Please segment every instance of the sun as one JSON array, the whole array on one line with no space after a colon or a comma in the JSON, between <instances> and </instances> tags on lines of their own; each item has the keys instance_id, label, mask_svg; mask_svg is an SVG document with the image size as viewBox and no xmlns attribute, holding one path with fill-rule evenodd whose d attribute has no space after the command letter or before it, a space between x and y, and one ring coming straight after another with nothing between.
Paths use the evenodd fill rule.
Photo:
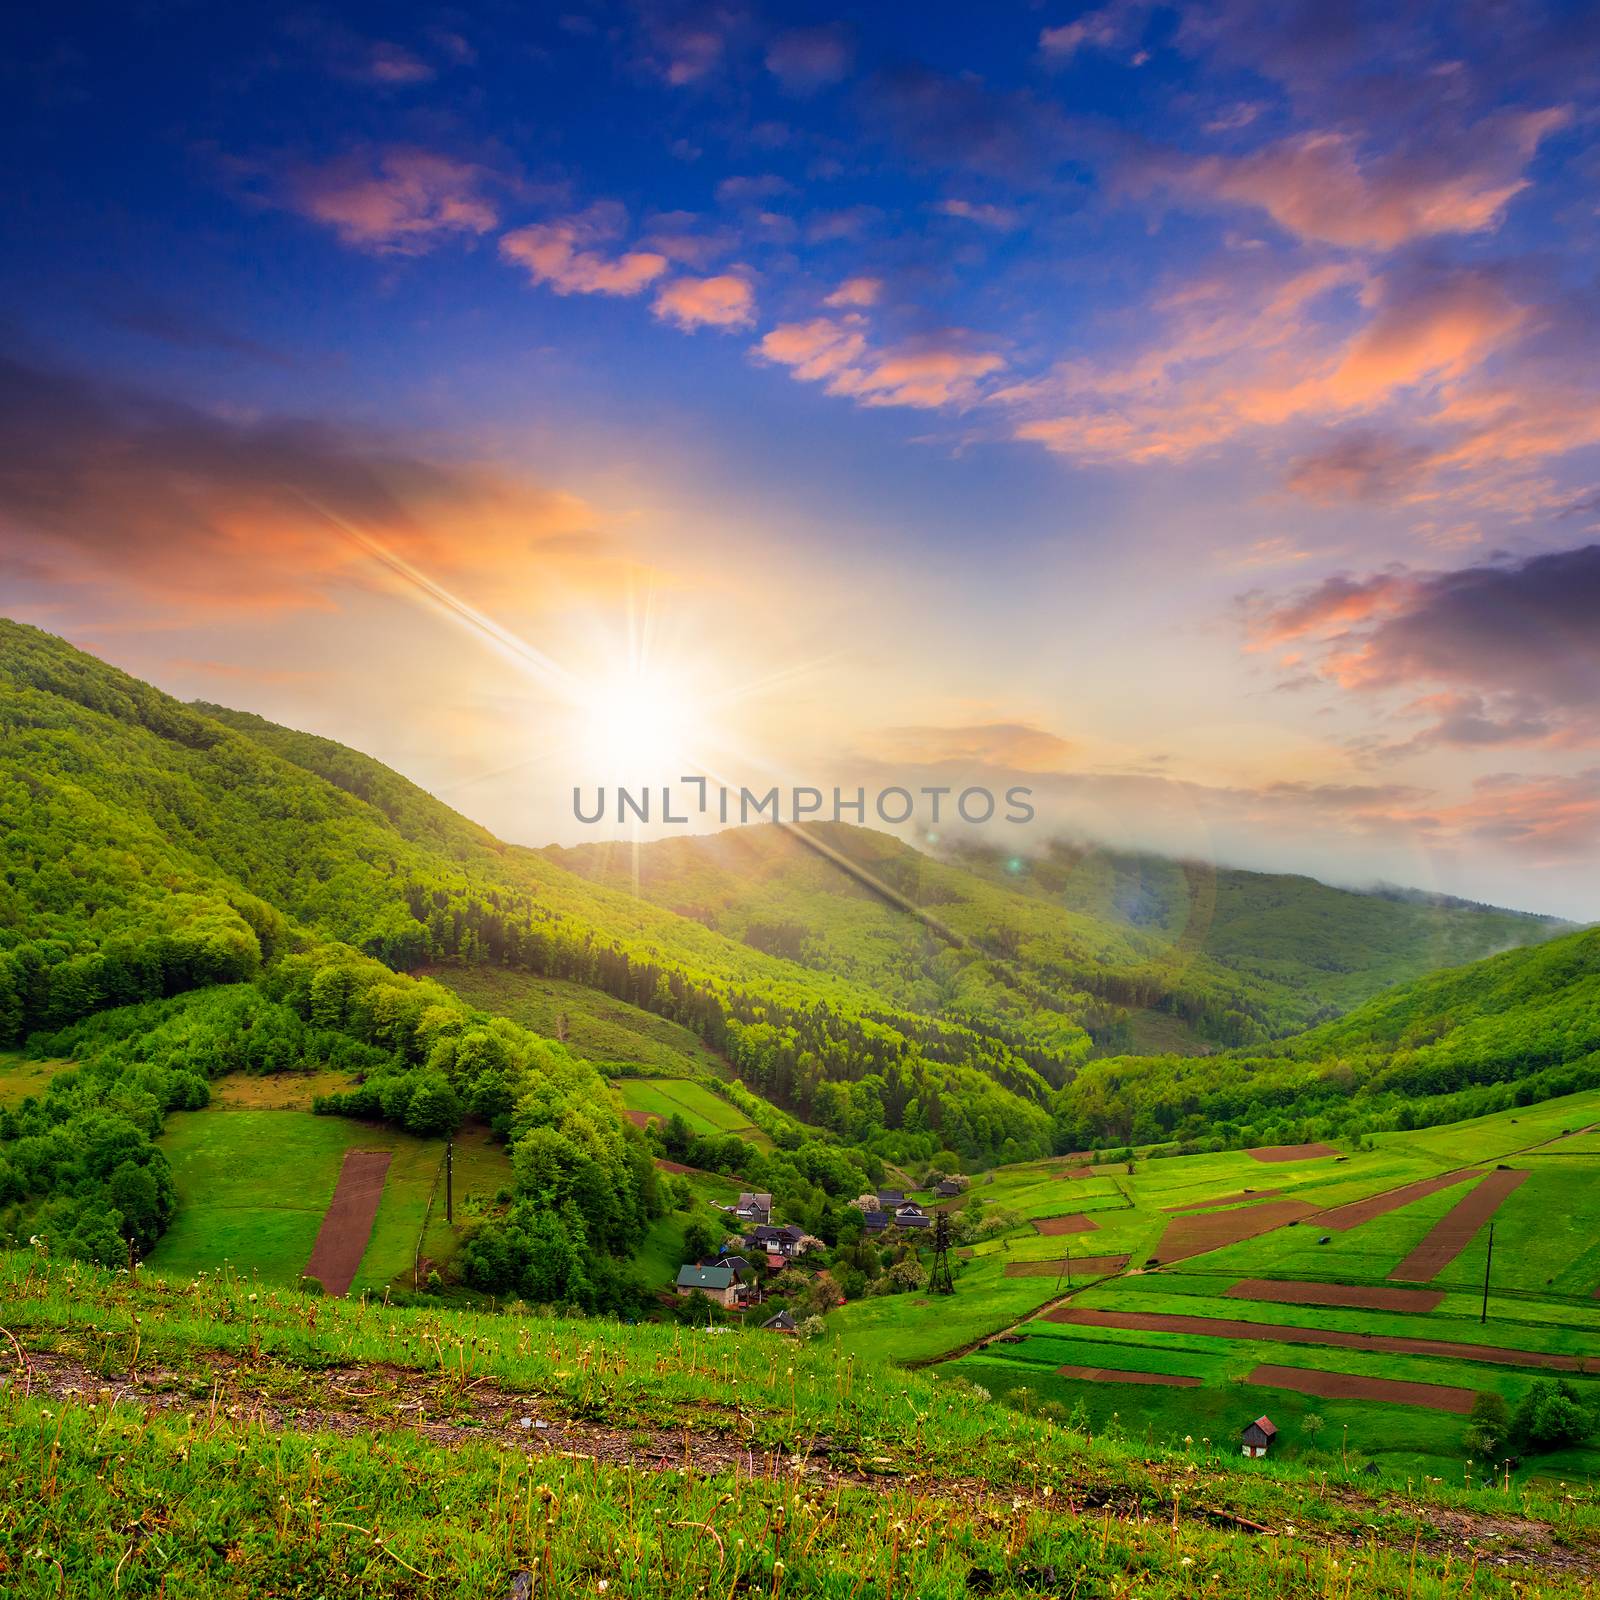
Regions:
<instances>
[{"instance_id":1,"label":"sun","mask_svg":"<svg viewBox=\"0 0 1600 1600\"><path fill-rule=\"evenodd\" d=\"M661 668L641 667L600 680L584 697L581 709L585 754L602 768L595 777L618 782L668 780L696 770L697 744L701 734L692 691Z\"/></svg>"}]
</instances>

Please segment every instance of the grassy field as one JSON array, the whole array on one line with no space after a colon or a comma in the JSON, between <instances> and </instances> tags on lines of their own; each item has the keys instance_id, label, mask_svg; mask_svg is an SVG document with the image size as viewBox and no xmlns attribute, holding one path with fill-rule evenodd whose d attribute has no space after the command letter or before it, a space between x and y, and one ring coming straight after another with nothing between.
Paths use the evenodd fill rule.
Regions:
<instances>
[{"instance_id":1,"label":"grassy field","mask_svg":"<svg viewBox=\"0 0 1600 1600\"><path fill-rule=\"evenodd\" d=\"M646 1068L664 1076L683 1077L728 1076L729 1067L688 1029L599 992L571 982L487 966L430 968L428 974L475 1006L517 1022L543 1036L564 1039L570 1049L604 1069L613 1067Z\"/></svg>"},{"instance_id":2,"label":"grassy field","mask_svg":"<svg viewBox=\"0 0 1600 1600\"><path fill-rule=\"evenodd\" d=\"M11 1052L0 1052L0 1107L16 1105L29 1096L40 1096L47 1090L50 1080L56 1073L71 1069L73 1062L48 1059L33 1060Z\"/></svg>"},{"instance_id":3,"label":"grassy field","mask_svg":"<svg viewBox=\"0 0 1600 1600\"><path fill-rule=\"evenodd\" d=\"M616 1081L616 1089L628 1110L660 1116L664 1120L675 1114L683 1118L694 1133L702 1135L731 1133L752 1143L761 1144L770 1142L742 1111L702 1084L684 1079L650 1079L624 1078Z\"/></svg>"},{"instance_id":4,"label":"grassy field","mask_svg":"<svg viewBox=\"0 0 1600 1600\"><path fill-rule=\"evenodd\" d=\"M1379 1136L1335 1155L1265 1163L1242 1151L1099 1167L1090 1178L1068 1178L1063 1160L1000 1169L969 1192L1012 1224L960 1262L954 1299L909 1294L865 1299L830 1316L829 1330L838 1350L920 1364L957 1353L949 1368L998 1393L1025 1387L1038 1400L1056 1400L1097 1429L1115 1428L1168 1445L1185 1437L1230 1441L1241 1424L1265 1409L1284 1430L1283 1449L1299 1457L1338 1446L1412 1477L1462 1472L1463 1417L1413 1405L1312 1397L1243 1381L1260 1364L1494 1391L1514 1405L1542 1369L1446 1353L1382 1352L1260 1334L1128 1329L1037 1320L1056 1301L1089 1311L1203 1317L1349 1335L1382 1335L1587 1359L1600 1364L1600 1160L1574 1147L1600 1115L1600 1094L1589 1093L1455 1126ZM1330 1307L1241 1298L1226 1291L1247 1278L1387 1288L1390 1273L1475 1186L1475 1176L1503 1163L1531 1173L1496 1212L1494 1265L1487 1323L1479 1323L1488 1228L1485 1222L1430 1287L1444 1296L1432 1312ZM1169 1227L1194 1217L1248 1220L1251 1210L1287 1200L1305 1205L1300 1219L1149 1271ZM1132 1270L1068 1289L1060 1277L1005 1277L1005 1264L1059 1259L1129 1253ZM1357 1225L1321 1226L1319 1213L1458 1170L1459 1180ZM1063 1376L1062 1366L1170 1374L1201 1379L1201 1388L1121 1384ZM1600 1451L1585 1448L1531 1461L1522 1473L1600 1477ZM1040 1237L1034 1221L1079 1211L1095 1228L1068 1236ZM1562 1373L1589 1390L1600 1408L1600 1377ZM982 1342L1007 1328L1018 1328L1020 1343ZM1306 1417L1323 1419L1321 1435L1301 1433Z\"/></svg>"},{"instance_id":5,"label":"grassy field","mask_svg":"<svg viewBox=\"0 0 1600 1600\"><path fill-rule=\"evenodd\" d=\"M397 1131L299 1111L209 1109L171 1114L161 1144L171 1162L180 1200L175 1220L149 1257L149 1268L167 1277L183 1277L222 1267L272 1283L295 1282L307 1262L345 1154L350 1149L389 1149L393 1155L370 1243L351 1290L356 1293L410 1280L416 1244L443 1151L443 1141L416 1139Z\"/></svg>"},{"instance_id":6,"label":"grassy field","mask_svg":"<svg viewBox=\"0 0 1600 1600\"><path fill-rule=\"evenodd\" d=\"M1449 1479L1375 1485L1327 1439L1343 1429L1330 1413L1313 1476L1288 1458L1245 1463L1216 1435L1166 1449L1139 1417L1065 1426L986 1402L979 1389L753 1333L710 1339L697 1331L310 1300L293 1291L119 1277L22 1253L0 1257L0 1295L27 1379L0 1392L0 1563L8 1593L30 1600L69 1594L286 1594L479 1597L502 1594L911 1600L1074 1593L1158 1600L1201 1594L1267 1600L1298 1594L1402 1600L1580 1594L1600 1555L1600 1504L1590 1492L1528 1486L1514 1497ZM1460 1541L1496 1552L1466 1576ZM737 1416L710 1398L738 1395Z\"/></svg>"}]
</instances>

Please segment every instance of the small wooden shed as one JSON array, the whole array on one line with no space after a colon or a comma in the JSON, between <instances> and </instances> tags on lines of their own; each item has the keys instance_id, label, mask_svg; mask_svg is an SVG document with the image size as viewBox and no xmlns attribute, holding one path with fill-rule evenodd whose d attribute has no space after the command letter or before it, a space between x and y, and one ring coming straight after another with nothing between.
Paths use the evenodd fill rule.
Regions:
<instances>
[{"instance_id":1,"label":"small wooden shed","mask_svg":"<svg viewBox=\"0 0 1600 1600\"><path fill-rule=\"evenodd\" d=\"M1242 1452L1245 1456L1257 1458L1266 1456L1277 1431L1276 1427L1266 1415L1262 1415L1246 1426L1242 1433Z\"/></svg>"}]
</instances>

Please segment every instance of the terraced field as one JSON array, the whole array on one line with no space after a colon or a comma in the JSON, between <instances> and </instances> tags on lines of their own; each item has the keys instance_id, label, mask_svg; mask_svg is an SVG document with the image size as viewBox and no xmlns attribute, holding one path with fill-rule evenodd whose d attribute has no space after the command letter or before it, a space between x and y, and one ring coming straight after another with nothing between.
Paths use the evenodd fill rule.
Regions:
<instances>
[{"instance_id":1,"label":"terraced field","mask_svg":"<svg viewBox=\"0 0 1600 1600\"><path fill-rule=\"evenodd\" d=\"M1251 1152L1151 1161L1068 1180L1065 1161L1003 1170L971 1191L1008 1220L1007 1231L975 1246L957 1284L960 1310L907 1296L846 1309L833 1319L846 1346L895 1347L901 1358L923 1361L942 1338L954 1370L996 1392L1025 1388L1036 1402L1055 1400L1095 1428L1235 1445L1238 1429L1264 1411L1279 1425L1278 1454L1334 1448L1410 1477L1463 1473L1463 1415L1485 1391L1516 1404L1538 1378L1560 1375L1600 1409L1600 1153L1587 1150L1600 1101L1593 1092L1452 1127L1378 1136L1353 1151L1297 1150L1265 1165ZM1524 1473L1600 1477L1600 1450L1585 1448L1532 1458ZM1040 1233L1040 1222L1075 1211L1095 1226L1074 1238ZM988 1308L991 1334L1010 1330L1004 1343L973 1334ZM1018 1296L1033 1300L1027 1315L1016 1318Z\"/></svg>"}]
</instances>

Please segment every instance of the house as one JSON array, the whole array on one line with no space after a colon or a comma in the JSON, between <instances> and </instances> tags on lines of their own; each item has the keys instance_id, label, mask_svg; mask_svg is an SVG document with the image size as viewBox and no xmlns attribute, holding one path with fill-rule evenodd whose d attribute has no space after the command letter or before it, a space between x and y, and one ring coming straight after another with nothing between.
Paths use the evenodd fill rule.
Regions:
<instances>
[{"instance_id":1,"label":"house","mask_svg":"<svg viewBox=\"0 0 1600 1600\"><path fill-rule=\"evenodd\" d=\"M894 1190L879 1190L875 1196L879 1209L893 1210L905 1203L906 1199L904 1191Z\"/></svg>"},{"instance_id":2,"label":"house","mask_svg":"<svg viewBox=\"0 0 1600 1600\"><path fill-rule=\"evenodd\" d=\"M927 1215L920 1206L912 1202L904 1202L894 1207L897 1221L903 1222L908 1218L923 1217Z\"/></svg>"},{"instance_id":3,"label":"house","mask_svg":"<svg viewBox=\"0 0 1600 1600\"><path fill-rule=\"evenodd\" d=\"M1263 1415L1244 1428L1242 1435L1242 1453L1246 1456L1257 1458L1266 1456L1277 1431L1276 1427L1267 1416Z\"/></svg>"},{"instance_id":4,"label":"house","mask_svg":"<svg viewBox=\"0 0 1600 1600\"><path fill-rule=\"evenodd\" d=\"M740 1222L746 1224L770 1224L773 1198L770 1193L741 1192L732 1213Z\"/></svg>"},{"instance_id":5,"label":"house","mask_svg":"<svg viewBox=\"0 0 1600 1600\"><path fill-rule=\"evenodd\" d=\"M784 1261L797 1258L821 1243L794 1224L782 1225L766 1224L746 1229L743 1242L752 1250L764 1253L770 1265L781 1265Z\"/></svg>"},{"instance_id":6,"label":"house","mask_svg":"<svg viewBox=\"0 0 1600 1600\"><path fill-rule=\"evenodd\" d=\"M915 1206L902 1208L895 1213L893 1220L896 1226L909 1229L916 1228L927 1228L933 1225L934 1219Z\"/></svg>"},{"instance_id":7,"label":"house","mask_svg":"<svg viewBox=\"0 0 1600 1600\"><path fill-rule=\"evenodd\" d=\"M797 1325L793 1316L788 1310L783 1310L760 1325L763 1330L792 1335L797 1333Z\"/></svg>"},{"instance_id":8,"label":"house","mask_svg":"<svg viewBox=\"0 0 1600 1600\"><path fill-rule=\"evenodd\" d=\"M946 1177L935 1186L934 1193L937 1199L947 1199L956 1197L964 1193L967 1187L967 1182L966 1178Z\"/></svg>"},{"instance_id":9,"label":"house","mask_svg":"<svg viewBox=\"0 0 1600 1600\"><path fill-rule=\"evenodd\" d=\"M874 1233L882 1231L894 1223L895 1219L893 1213L882 1210L867 1210L864 1215L864 1231L868 1233Z\"/></svg>"},{"instance_id":10,"label":"house","mask_svg":"<svg viewBox=\"0 0 1600 1600\"><path fill-rule=\"evenodd\" d=\"M686 1297L698 1292L726 1308L731 1308L737 1303L739 1286L734 1270L726 1266L703 1266L688 1264L680 1268L675 1285L678 1297Z\"/></svg>"}]
</instances>

